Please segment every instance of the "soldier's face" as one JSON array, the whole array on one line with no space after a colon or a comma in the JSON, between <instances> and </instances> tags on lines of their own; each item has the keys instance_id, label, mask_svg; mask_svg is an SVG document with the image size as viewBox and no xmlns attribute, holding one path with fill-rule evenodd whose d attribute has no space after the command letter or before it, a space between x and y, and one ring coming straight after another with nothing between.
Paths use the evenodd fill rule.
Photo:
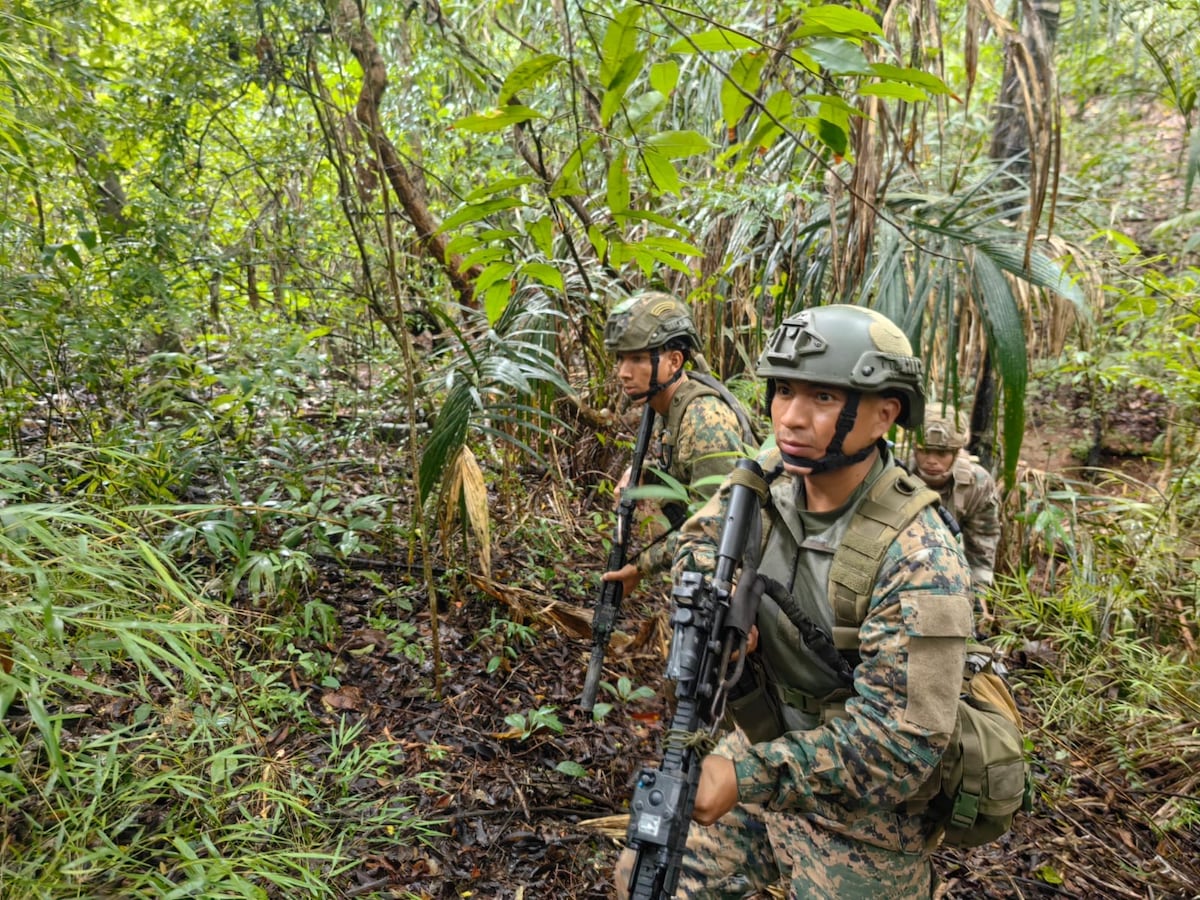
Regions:
<instances>
[{"instance_id":1,"label":"soldier's face","mask_svg":"<svg viewBox=\"0 0 1200 900\"><path fill-rule=\"evenodd\" d=\"M948 473L956 454L953 450L918 450L914 451L915 462L920 473L935 478L941 477Z\"/></svg>"},{"instance_id":2,"label":"soldier's face","mask_svg":"<svg viewBox=\"0 0 1200 900\"><path fill-rule=\"evenodd\" d=\"M620 353L616 354L616 374L627 396L637 396L644 393L650 389L652 369L651 354L648 350ZM657 383L662 384L668 381L682 364L682 353L676 350L671 351L661 350L659 356Z\"/></svg>"},{"instance_id":3,"label":"soldier's face","mask_svg":"<svg viewBox=\"0 0 1200 900\"><path fill-rule=\"evenodd\" d=\"M847 393L839 388L805 382L778 379L775 383L775 391L771 405L771 413L777 444L782 452L791 456L816 460L824 456L837 430L838 418L847 400ZM842 449L845 454L852 454L873 443L887 432L900 412L900 403L896 399L873 394L863 394L860 399L854 426L844 440Z\"/></svg>"}]
</instances>

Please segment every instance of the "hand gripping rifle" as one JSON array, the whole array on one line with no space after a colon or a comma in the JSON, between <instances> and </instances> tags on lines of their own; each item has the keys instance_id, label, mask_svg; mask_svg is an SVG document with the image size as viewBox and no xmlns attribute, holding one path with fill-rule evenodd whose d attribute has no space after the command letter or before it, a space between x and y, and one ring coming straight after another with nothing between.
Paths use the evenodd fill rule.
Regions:
<instances>
[{"instance_id":1,"label":"hand gripping rifle","mask_svg":"<svg viewBox=\"0 0 1200 900\"><path fill-rule=\"evenodd\" d=\"M629 546L634 528L634 516L637 501L630 491L639 484L644 460L652 434L655 413L647 400L633 452L628 483L619 500L614 537L605 571L616 571L625 566ZM593 648L580 703L584 711L591 712L596 699L605 653L615 626L623 596L623 584L619 581L602 581L593 617L592 630Z\"/></svg>"},{"instance_id":2,"label":"hand gripping rifle","mask_svg":"<svg viewBox=\"0 0 1200 900\"><path fill-rule=\"evenodd\" d=\"M676 682L676 710L665 738L662 766L641 770L631 800L627 842L637 853L628 888L631 900L666 900L674 895L694 805L702 761L724 712L727 693L741 676L745 661L747 640L764 587L754 564L744 559L748 543L757 559L761 537L760 507L767 497L767 486L757 462L743 458L733 470L727 511L720 535L715 572L710 581L697 572L684 572L674 590L673 636L665 675ZM741 570L735 594L732 581L740 565Z\"/></svg>"}]
</instances>

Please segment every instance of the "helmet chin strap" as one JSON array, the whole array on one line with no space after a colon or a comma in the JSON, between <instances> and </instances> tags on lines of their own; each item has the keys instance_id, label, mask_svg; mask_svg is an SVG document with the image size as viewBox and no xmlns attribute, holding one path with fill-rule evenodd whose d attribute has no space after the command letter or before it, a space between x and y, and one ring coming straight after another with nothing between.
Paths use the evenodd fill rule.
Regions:
<instances>
[{"instance_id":1,"label":"helmet chin strap","mask_svg":"<svg viewBox=\"0 0 1200 900\"><path fill-rule=\"evenodd\" d=\"M824 455L816 460L795 456L781 452L783 462L794 467L806 469L808 475L819 474L844 468L857 463L867 458L884 443L882 440L872 443L852 454L845 454L842 450L843 441L854 427L861 394L857 392L850 392L839 416L834 435L828 446Z\"/></svg>"},{"instance_id":2,"label":"helmet chin strap","mask_svg":"<svg viewBox=\"0 0 1200 900\"><path fill-rule=\"evenodd\" d=\"M636 401L647 400L678 381L682 377L683 371L682 365L665 383L659 383L657 379L660 356L659 348L652 348L651 353L651 376L648 390L632 396L630 399Z\"/></svg>"}]
</instances>

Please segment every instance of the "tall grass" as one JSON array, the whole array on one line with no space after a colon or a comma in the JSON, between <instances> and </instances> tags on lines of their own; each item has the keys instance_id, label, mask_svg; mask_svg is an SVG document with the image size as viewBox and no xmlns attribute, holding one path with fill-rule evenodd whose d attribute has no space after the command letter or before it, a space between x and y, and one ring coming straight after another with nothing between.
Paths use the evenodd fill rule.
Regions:
<instances>
[{"instance_id":1,"label":"tall grass","mask_svg":"<svg viewBox=\"0 0 1200 900\"><path fill-rule=\"evenodd\" d=\"M280 678L285 665L255 653L260 642L218 584L201 585L158 547L159 538L184 525L187 510L126 508L110 511L86 501L43 503L25 499L47 494L54 478L26 462L6 460L0 483L0 581L0 895L9 900L38 897L205 898L339 897L339 877L358 866L369 848L407 836L417 841L434 826L413 813L414 800L394 791L393 770L404 758L395 744L370 738L340 719L332 727L307 714L302 698ZM280 722L311 733L313 752L301 754L270 737Z\"/></svg>"}]
</instances>

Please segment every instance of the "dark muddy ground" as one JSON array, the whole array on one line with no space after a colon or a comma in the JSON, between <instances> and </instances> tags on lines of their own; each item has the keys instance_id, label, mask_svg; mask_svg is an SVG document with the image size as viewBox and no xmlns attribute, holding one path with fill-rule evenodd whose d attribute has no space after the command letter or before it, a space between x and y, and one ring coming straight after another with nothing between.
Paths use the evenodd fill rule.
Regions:
<instances>
[{"instance_id":1,"label":"dark muddy ground","mask_svg":"<svg viewBox=\"0 0 1200 900\"><path fill-rule=\"evenodd\" d=\"M606 898L612 895L610 869L620 846L620 827L604 832L587 822L624 813L636 768L655 763L665 710L659 698L619 704L599 723L577 709L590 644L571 630L574 618L568 605L527 621L539 631L537 642L508 657L490 631L497 605L513 604L503 615L516 621L534 597L496 585L466 588L439 621L444 670L440 700L430 691L430 666L379 650L389 642L365 626L365 608L376 591L344 572L329 574L340 600L343 628L341 689L332 695L312 685L308 702L319 717L348 716L365 723L368 736L398 741L414 786L422 773L437 772L436 787L416 789L414 815L436 824L437 835L365 860L345 894L424 898ZM1146 825L1167 798L1144 789L1132 791L1099 734L1093 746L1068 746L1029 720L1040 792L1035 809L998 843L966 853L946 849L936 856L947 898L1190 898L1200 896L1200 828L1165 838ZM623 632L641 632L643 646L628 645L610 652L608 678L661 689L661 636L644 604L623 617ZM542 729L524 737L505 717L551 708L563 730ZM1013 659L1015 683L1037 672ZM556 597L552 586L543 601L578 602L578 597ZM489 659L499 654L508 662L489 673ZM596 567L593 561L579 560L577 572ZM428 611L418 618L428 637ZM1163 772L1163 784L1180 782Z\"/></svg>"}]
</instances>

